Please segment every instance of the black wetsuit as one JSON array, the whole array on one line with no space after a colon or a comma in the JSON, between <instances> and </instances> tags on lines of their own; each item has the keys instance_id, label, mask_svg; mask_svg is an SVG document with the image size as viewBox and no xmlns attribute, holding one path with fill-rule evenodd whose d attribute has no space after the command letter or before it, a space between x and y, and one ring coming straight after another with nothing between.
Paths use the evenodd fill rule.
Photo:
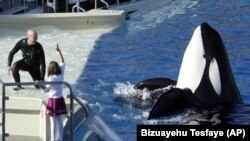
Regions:
<instances>
[{"instance_id":1,"label":"black wetsuit","mask_svg":"<svg viewBox=\"0 0 250 141\"><path fill-rule=\"evenodd\" d=\"M43 49L41 44L37 42L33 45L28 45L27 40L27 38L20 40L10 52L9 54L8 61L8 66L11 66L14 54L16 54L20 49L22 52L23 59L20 60L14 63L12 67L13 70L12 71L13 76L16 82L20 82L20 77L19 70L28 71L30 74L33 80L44 80L46 64L45 66L45 57Z\"/></svg>"}]
</instances>

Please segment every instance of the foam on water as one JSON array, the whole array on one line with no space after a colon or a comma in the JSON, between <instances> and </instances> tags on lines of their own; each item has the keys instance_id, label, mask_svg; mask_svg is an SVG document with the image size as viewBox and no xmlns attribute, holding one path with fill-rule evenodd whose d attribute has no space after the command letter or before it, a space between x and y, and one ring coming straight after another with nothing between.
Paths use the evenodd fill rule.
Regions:
<instances>
[{"instance_id":1,"label":"foam on water","mask_svg":"<svg viewBox=\"0 0 250 141\"><path fill-rule=\"evenodd\" d=\"M117 82L115 87L114 88L114 94L119 96L130 97L137 97L142 99L143 100L149 99L152 97L150 96L151 94L147 89L139 90L141 89L136 89L133 87L135 86L128 82L126 83L121 83Z\"/></svg>"},{"instance_id":2,"label":"foam on water","mask_svg":"<svg viewBox=\"0 0 250 141\"><path fill-rule=\"evenodd\" d=\"M116 82L115 86L113 90L114 90L114 94L118 96L127 97L133 97L138 98L142 100L149 100L147 99L157 98L162 94L166 92L175 87L175 86L170 85L166 87L153 90L154 91L150 91L146 88L142 89L136 89L134 85L129 82L125 83ZM153 98L152 96L153 94Z\"/></svg>"},{"instance_id":3,"label":"foam on water","mask_svg":"<svg viewBox=\"0 0 250 141\"><path fill-rule=\"evenodd\" d=\"M187 110L183 110L185 111L175 115L172 115L167 117L163 117L158 119L154 119L148 120L143 121L144 124L148 124L152 125L159 124L180 124L185 121L187 117L188 117L194 113L195 112L189 109L185 109Z\"/></svg>"}]
</instances>

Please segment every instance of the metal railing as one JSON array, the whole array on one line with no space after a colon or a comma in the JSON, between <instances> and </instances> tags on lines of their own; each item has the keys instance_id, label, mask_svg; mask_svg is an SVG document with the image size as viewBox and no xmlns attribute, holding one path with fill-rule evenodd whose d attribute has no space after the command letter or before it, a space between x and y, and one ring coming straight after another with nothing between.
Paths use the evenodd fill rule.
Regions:
<instances>
[{"instance_id":1,"label":"metal railing","mask_svg":"<svg viewBox=\"0 0 250 141\"><path fill-rule=\"evenodd\" d=\"M87 11L80 6L80 2L81 1L77 0L76 3L72 8L72 12L76 11L74 10L77 9L77 12L85 12ZM57 1L58 0L53 0L53 2L49 2L49 0L47 0L46 5L47 6L53 8L53 9L56 14L57 4L56 5ZM108 2L107 2L104 0L99 0L99 1L106 5L106 6L108 10L109 6ZM69 0L66 0L66 12L68 12L68 6ZM98 5L98 0L96 0L95 1L95 9L97 9ZM116 0L117 5L121 4L120 3L120 1L118 0ZM42 0L42 4L43 6L45 2L44 1L46 0Z\"/></svg>"},{"instance_id":2,"label":"metal railing","mask_svg":"<svg viewBox=\"0 0 250 141\"><path fill-rule=\"evenodd\" d=\"M72 7L72 12L76 11L74 10L77 9L77 12L81 12L79 11L84 12L86 11L81 7L80 6L80 2L81 1L77 0L76 4Z\"/></svg>"},{"instance_id":3,"label":"metal railing","mask_svg":"<svg viewBox=\"0 0 250 141\"><path fill-rule=\"evenodd\" d=\"M109 4L104 0L100 0L100 1L106 5L107 9L109 8ZM97 9L97 2L98 0L95 0L95 9Z\"/></svg>"},{"instance_id":4,"label":"metal railing","mask_svg":"<svg viewBox=\"0 0 250 141\"><path fill-rule=\"evenodd\" d=\"M51 2L48 0L46 1L46 5L47 7L51 7L53 9L54 13L56 13L57 7L57 0L53 0L53 2Z\"/></svg>"},{"instance_id":5,"label":"metal railing","mask_svg":"<svg viewBox=\"0 0 250 141\"><path fill-rule=\"evenodd\" d=\"M2 85L2 112L1 110L2 116L2 141L6 141L5 137L9 136L5 129L6 127L5 122L6 124L6 100L10 99L8 98L10 97L6 96L6 87L12 86L23 85L34 85L34 82L30 82L14 83L7 83L3 82L0 78L0 82ZM80 99L79 99L73 95L73 91L71 85L69 83L62 81L60 82L45 82L42 84L62 84L68 87L70 91L70 95L69 93L68 98L70 98L70 116L69 121L71 126L70 127L70 138L69 136L70 141L73 141L73 130L74 130L72 126L73 121L71 120L74 118L70 118L73 116L73 100L75 100L81 107L85 112L84 113L88 114L88 108L82 103ZM87 116L86 114L85 116Z\"/></svg>"}]
</instances>

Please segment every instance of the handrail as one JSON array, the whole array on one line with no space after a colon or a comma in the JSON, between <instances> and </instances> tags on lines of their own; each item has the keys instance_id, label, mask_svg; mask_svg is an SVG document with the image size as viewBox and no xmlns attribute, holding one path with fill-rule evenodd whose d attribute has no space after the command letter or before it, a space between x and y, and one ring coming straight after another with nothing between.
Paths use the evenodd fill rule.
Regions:
<instances>
[{"instance_id":1,"label":"handrail","mask_svg":"<svg viewBox=\"0 0 250 141\"><path fill-rule=\"evenodd\" d=\"M49 2L49 0L47 0L46 5L47 6L53 8L54 12L55 13L56 13L57 5L57 4L56 0L53 0L53 2Z\"/></svg>"},{"instance_id":2,"label":"handrail","mask_svg":"<svg viewBox=\"0 0 250 141\"><path fill-rule=\"evenodd\" d=\"M86 106L83 102L82 104L82 101L73 95L73 99L77 101L75 102L79 102L77 103L82 107L84 107L83 111L84 110L83 114L84 113L86 114L82 116L86 117L90 116L88 115L89 113L89 108L87 104ZM75 129L73 129L74 134L81 126L83 122L84 124L85 120L85 119L79 123L78 126L75 127Z\"/></svg>"},{"instance_id":3,"label":"handrail","mask_svg":"<svg viewBox=\"0 0 250 141\"><path fill-rule=\"evenodd\" d=\"M0 79L0 83L2 84L2 141L6 141L5 138L5 137L9 135L5 133L5 123L6 113L5 101L8 100L8 97L5 96L5 88L6 86L10 86L27 85L33 85L36 83L32 82L27 82L17 83L13 83L7 82L9 83L2 82L4 81ZM87 110L87 109L81 101L73 95L73 91L71 86L68 82L60 81L61 82L57 81L59 82L43 82L43 84L62 84L66 85L69 88L70 92L70 96L69 94L70 100L70 117L72 117L73 113L73 99L75 99L82 107L86 112ZM70 126L70 140L73 141L73 128L74 127ZM73 122L72 119L73 118L70 118L70 122L71 126Z\"/></svg>"},{"instance_id":4,"label":"handrail","mask_svg":"<svg viewBox=\"0 0 250 141\"><path fill-rule=\"evenodd\" d=\"M72 7L72 12L73 14L75 7L77 10L77 12L81 12L79 11L85 12L85 10L81 7L80 6L80 2L81 1L77 0L76 4Z\"/></svg>"},{"instance_id":5,"label":"handrail","mask_svg":"<svg viewBox=\"0 0 250 141\"><path fill-rule=\"evenodd\" d=\"M107 9L109 8L109 4L104 0L99 0L106 5ZM97 9L97 0L95 0L95 9Z\"/></svg>"},{"instance_id":6,"label":"handrail","mask_svg":"<svg viewBox=\"0 0 250 141\"><path fill-rule=\"evenodd\" d=\"M5 132L5 115L6 117L5 112L5 108L6 110L5 105L5 99L6 101L5 92L5 87L3 84L2 91L2 141L5 141L5 137L8 136ZM4 84L2 80L0 78L0 83Z\"/></svg>"}]
</instances>

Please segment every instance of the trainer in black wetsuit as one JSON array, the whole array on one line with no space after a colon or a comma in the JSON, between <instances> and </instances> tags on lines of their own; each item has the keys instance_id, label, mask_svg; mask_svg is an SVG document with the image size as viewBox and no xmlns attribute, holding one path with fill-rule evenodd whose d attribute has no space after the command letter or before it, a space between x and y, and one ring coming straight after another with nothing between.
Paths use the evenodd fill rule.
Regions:
<instances>
[{"instance_id":1,"label":"trainer in black wetsuit","mask_svg":"<svg viewBox=\"0 0 250 141\"><path fill-rule=\"evenodd\" d=\"M45 66L46 68L45 61L45 57L44 52L42 46L38 41L37 43L37 33L33 30L29 30L27 33L27 38L20 40L10 52L9 55L8 59L8 63L9 71L13 71L12 72L15 82L20 82L20 77L19 70L26 71L28 71L31 76L33 80L33 81L38 80L44 80L45 72ZM23 58L20 60L14 63L12 67L10 67L13 59L13 56L20 50L21 50ZM13 89L16 90L22 89L21 85L17 85L19 86ZM39 88L37 85L36 88Z\"/></svg>"}]
</instances>

